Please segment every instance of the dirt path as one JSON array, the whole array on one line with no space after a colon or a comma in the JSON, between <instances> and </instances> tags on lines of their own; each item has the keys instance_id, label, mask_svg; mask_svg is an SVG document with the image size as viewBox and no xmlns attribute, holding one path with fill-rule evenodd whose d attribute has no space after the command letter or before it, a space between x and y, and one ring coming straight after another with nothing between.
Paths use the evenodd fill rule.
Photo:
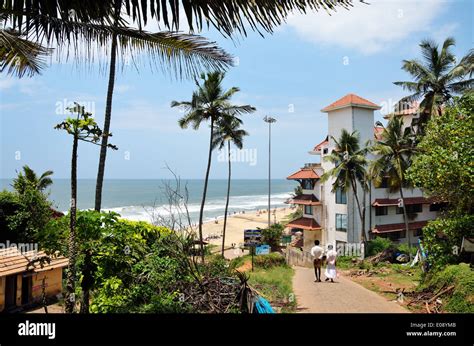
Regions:
<instances>
[{"instance_id":1,"label":"dirt path","mask_svg":"<svg viewBox=\"0 0 474 346\"><path fill-rule=\"evenodd\" d=\"M293 290L296 296L298 307L297 311L301 313L409 313L409 311L399 305L395 302L387 300L376 293L365 288L347 278L342 276L337 279L335 283L324 282L324 270L322 270L322 278L323 282L315 282L314 272L313 268L294 267L295 271L295 275L293 279Z\"/></svg>"}]
</instances>

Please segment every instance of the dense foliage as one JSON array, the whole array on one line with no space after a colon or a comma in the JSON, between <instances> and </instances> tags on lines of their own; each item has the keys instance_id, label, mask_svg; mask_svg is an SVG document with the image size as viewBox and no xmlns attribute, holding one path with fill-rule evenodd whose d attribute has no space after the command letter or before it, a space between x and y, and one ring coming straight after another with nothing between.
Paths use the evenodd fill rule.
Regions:
<instances>
[{"instance_id":1,"label":"dense foliage","mask_svg":"<svg viewBox=\"0 0 474 346\"><path fill-rule=\"evenodd\" d=\"M278 223L270 226L269 228L261 230L262 237L263 242L271 246L272 251L275 251L279 249L282 235L284 230L284 226Z\"/></svg>"},{"instance_id":2,"label":"dense foliage","mask_svg":"<svg viewBox=\"0 0 474 346\"><path fill-rule=\"evenodd\" d=\"M456 98L445 110L442 116L435 117L429 122L425 135L418 146L420 153L415 156L413 163L406 174L416 187L422 188L429 195L436 196L450 204L450 208L457 213L470 212L474 207L474 166L472 158L474 157L474 92L460 98Z\"/></svg>"}]
</instances>

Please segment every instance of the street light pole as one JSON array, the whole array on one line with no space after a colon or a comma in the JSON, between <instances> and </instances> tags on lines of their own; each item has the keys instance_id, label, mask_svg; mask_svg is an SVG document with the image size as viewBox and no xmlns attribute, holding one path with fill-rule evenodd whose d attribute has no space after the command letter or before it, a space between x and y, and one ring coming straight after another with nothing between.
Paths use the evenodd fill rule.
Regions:
<instances>
[{"instance_id":1,"label":"street light pole","mask_svg":"<svg viewBox=\"0 0 474 346\"><path fill-rule=\"evenodd\" d=\"M269 155L268 176L268 227L270 227L271 223L271 214L270 216L271 210L271 124L276 122L276 119L273 118L269 116L265 116L264 121L269 124Z\"/></svg>"}]
</instances>

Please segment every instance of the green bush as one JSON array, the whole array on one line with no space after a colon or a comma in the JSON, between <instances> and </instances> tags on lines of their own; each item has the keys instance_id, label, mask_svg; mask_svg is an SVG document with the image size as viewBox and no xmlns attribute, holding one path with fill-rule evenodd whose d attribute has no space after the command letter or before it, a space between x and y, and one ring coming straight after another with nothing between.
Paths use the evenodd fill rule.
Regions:
<instances>
[{"instance_id":1,"label":"green bush","mask_svg":"<svg viewBox=\"0 0 474 346\"><path fill-rule=\"evenodd\" d=\"M377 254L393 246L393 244L391 240L386 238L378 237L374 239L369 241L367 247L367 252L368 256L372 256Z\"/></svg>"},{"instance_id":2,"label":"green bush","mask_svg":"<svg viewBox=\"0 0 474 346\"><path fill-rule=\"evenodd\" d=\"M286 265L286 261L284 256L279 253L270 253L272 254L263 255L259 255L254 257L254 263L255 267L265 268L266 269L278 266L282 266Z\"/></svg>"},{"instance_id":3,"label":"green bush","mask_svg":"<svg viewBox=\"0 0 474 346\"><path fill-rule=\"evenodd\" d=\"M429 264L435 267L440 267L449 264L459 263L459 257L455 250L457 246L460 252L460 249L463 237L474 237L474 215L463 215L465 216L444 218L431 221L423 228L423 245L427 251Z\"/></svg>"},{"instance_id":4,"label":"green bush","mask_svg":"<svg viewBox=\"0 0 474 346\"><path fill-rule=\"evenodd\" d=\"M415 256L417 252L418 248L417 246L413 245L411 247L407 244L409 243L403 243L399 245L398 244L397 249L398 251L404 254L410 255Z\"/></svg>"},{"instance_id":5,"label":"green bush","mask_svg":"<svg viewBox=\"0 0 474 346\"><path fill-rule=\"evenodd\" d=\"M430 272L426 277L424 283L419 289L428 289L436 292L449 286L454 285L454 288L449 296L448 294L445 299L442 297L444 309L449 312L458 313L474 313L474 272L468 264L463 263L456 265L450 265L441 270Z\"/></svg>"},{"instance_id":6,"label":"green bush","mask_svg":"<svg viewBox=\"0 0 474 346\"><path fill-rule=\"evenodd\" d=\"M278 223L270 226L270 228L266 229L262 229L261 232L264 243L269 244L273 252L279 249L280 245L281 238L283 234L284 228L284 226Z\"/></svg>"}]
</instances>

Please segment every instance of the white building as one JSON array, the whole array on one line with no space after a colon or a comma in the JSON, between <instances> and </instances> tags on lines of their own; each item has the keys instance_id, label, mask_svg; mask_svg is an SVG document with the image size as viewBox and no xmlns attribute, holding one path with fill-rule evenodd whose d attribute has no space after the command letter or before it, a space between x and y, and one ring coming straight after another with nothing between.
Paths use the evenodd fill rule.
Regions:
<instances>
[{"instance_id":1,"label":"white building","mask_svg":"<svg viewBox=\"0 0 474 346\"><path fill-rule=\"evenodd\" d=\"M312 150L308 154L320 156L320 163L313 163L305 164L303 168L291 175L286 179L299 181L303 191L301 195L294 198L289 202L303 207L303 217L294 220L286 226L294 231L303 231L304 249L309 249L317 238L324 246L331 244L338 246L341 243L360 244L361 236L361 223L356 202L351 189L346 193L339 191L332 193L333 178L322 184L320 177L326 171L332 168L333 164L324 160L324 156L329 154L335 147L332 137L339 138L343 128L350 132L359 131L361 146L369 140L376 140L380 134L382 128L374 127L374 111L381 108L377 105L356 95L349 94L321 110L328 114L328 136ZM398 208L400 195L389 191L383 184L379 189L372 184L366 194L366 202L367 208L365 229L369 231L369 238L379 236L386 237L399 242L407 242L408 238L406 234L402 208ZM408 213L411 243L417 243L423 227L427 221L436 218L440 205L431 203L419 189L403 189ZM405 124L410 124L413 117L412 111L396 114L404 117ZM358 195L362 203L363 193L359 186Z\"/></svg>"}]
</instances>

